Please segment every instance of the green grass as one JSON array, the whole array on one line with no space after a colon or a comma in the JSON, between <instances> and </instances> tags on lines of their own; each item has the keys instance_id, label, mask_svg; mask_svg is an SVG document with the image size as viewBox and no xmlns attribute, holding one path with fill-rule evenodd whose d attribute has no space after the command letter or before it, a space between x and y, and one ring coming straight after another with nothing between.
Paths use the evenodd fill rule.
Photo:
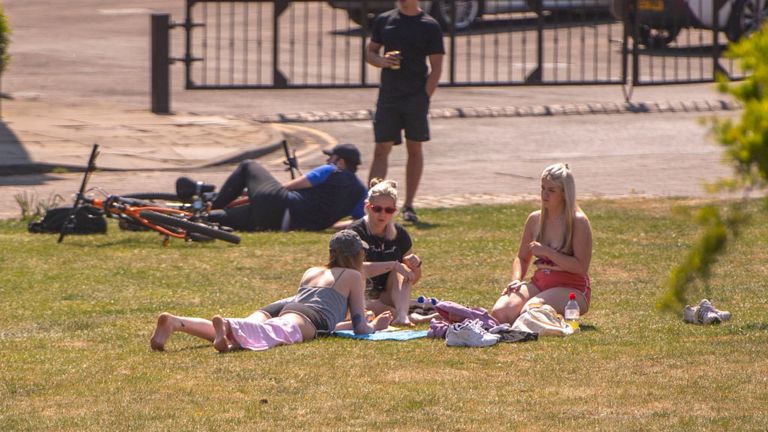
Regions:
<instances>
[{"instance_id":1,"label":"green grass","mask_svg":"<svg viewBox=\"0 0 768 432\"><path fill-rule=\"evenodd\" d=\"M329 233L245 234L241 246L173 242L165 248L154 233L122 233L113 224L106 236L71 236L58 246L55 236L26 234L22 222L0 222L0 430L516 430L764 430L768 420L768 305L766 301L768 218L756 202L751 206L757 216L717 264L709 286L697 286L690 300L711 296L718 307L733 311L733 321L710 327L685 325L679 316L657 314L654 305L667 274L693 240L696 229L676 207L689 205L675 200L593 201L582 203L592 221L595 245L592 265L593 303L580 334L565 339L549 338L523 344L502 344L486 349L456 349L432 339L379 343L327 338L259 353L243 352L220 355L204 342L185 335L174 335L163 354L151 352L147 343L159 311L196 316L244 316L259 306L293 292L304 268L324 262ZM417 252L423 257L425 276L416 293L489 308L507 279L525 217L532 205L423 210L423 219L430 222L411 229Z\"/></svg>"}]
</instances>

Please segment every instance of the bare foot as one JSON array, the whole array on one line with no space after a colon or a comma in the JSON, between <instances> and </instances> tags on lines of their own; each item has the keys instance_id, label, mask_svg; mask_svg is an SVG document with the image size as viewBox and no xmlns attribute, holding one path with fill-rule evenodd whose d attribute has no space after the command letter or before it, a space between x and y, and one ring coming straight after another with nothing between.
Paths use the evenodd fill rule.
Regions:
<instances>
[{"instance_id":1,"label":"bare foot","mask_svg":"<svg viewBox=\"0 0 768 432\"><path fill-rule=\"evenodd\" d=\"M409 317L412 323L419 324L426 323L430 322L433 318L437 318L440 316L438 313L434 313L426 315L424 315L416 313L410 313Z\"/></svg>"},{"instance_id":2,"label":"bare foot","mask_svg":"<svg viewBox=\"0 0 768 432\"><path fill-rule=\"evenodd\" d=\"M407 317L403 318L399 318L392 321L391 324L397 326L403 326L412 327L416 325L413 322L409 321L411 320Z\"/></svg>"},{"instance_id":3,"label":"bare foot","mask_svg":"<svg viewBox=\"0 0 768 432\"><path fill-rule=\"evenodd\" d=\"M393 319L391 312L386 311L374 318L371 323L375 331L380 331L388 328Z\"/></svg>"},{"instance_id":4,"label":"bare foot","mask_svg":"<svg viewBox=\"0 0 768 432\"><path fill-rule=\"evenodd\" d=\"M220 352L228 352L230 349L229 342L226 337L227 330L226 329L226 322L221 316L217 315L212 318L212 323L215 330L215 337L213 345L216 350Z\"/></svg>"},{"instance_id":5,"label":"bare foot","mask_svg":"<svg viewBox=\"0 0 768 432\"><path fill-rule=\"evenodd\" d=\"M157 324L154 332L150 340L150 346L153 351L164 351L164 345L173 332L172 319L173 315L165 312L160 314L157 320Z\"/></svg>"}]
</instances>

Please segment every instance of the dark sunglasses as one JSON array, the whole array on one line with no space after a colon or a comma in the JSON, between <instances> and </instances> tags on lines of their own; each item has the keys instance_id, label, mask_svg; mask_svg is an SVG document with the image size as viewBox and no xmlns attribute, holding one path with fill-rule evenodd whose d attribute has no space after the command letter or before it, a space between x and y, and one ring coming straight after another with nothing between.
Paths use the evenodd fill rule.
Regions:
<instances>
[{"instance_id":1,"label":"dark sunglasses","mask_svg":"<svg viewBox=\"0 0 768 432\"><path fill-rule=\"evenodd\" d=\"M372 211L376 213L380 213L383 211L387 213L388 214L393 214L396 210L396 208L392 207L384 207L376 205L375 206L371 206Z\"/></svg>"}]
</instances>

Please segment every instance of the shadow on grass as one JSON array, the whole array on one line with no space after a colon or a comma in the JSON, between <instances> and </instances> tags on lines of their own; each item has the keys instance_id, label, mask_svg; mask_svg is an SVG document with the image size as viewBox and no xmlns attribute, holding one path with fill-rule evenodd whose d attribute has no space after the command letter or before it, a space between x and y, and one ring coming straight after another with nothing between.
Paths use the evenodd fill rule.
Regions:
<instances>
[{"instance_id":1,"label":"shadow on grass","mask_svg":"<svg viewBox=\"0 0 768 432\"><path fill-rule=\"evenodd\" d=\"M167 348L164 352L163 350L164 353L173 352L181 352L195 350L205 349L209 349L213 350L213 347L211 343L207 343L209 344L204 344L194 345L176 349L168 350Z\"/></svg>"},{"instance_id":2,"label":"shadow on grass","mask_svg":"<svg viewBox=\"0 0 768 432\"><path fill-rule=\"evenodd\" d=\"M583 324L583 323L579 325L579 329L584 332L586 332L599 331L597 327L595 325L587 324Z\"/></svg>"}]
</instances>

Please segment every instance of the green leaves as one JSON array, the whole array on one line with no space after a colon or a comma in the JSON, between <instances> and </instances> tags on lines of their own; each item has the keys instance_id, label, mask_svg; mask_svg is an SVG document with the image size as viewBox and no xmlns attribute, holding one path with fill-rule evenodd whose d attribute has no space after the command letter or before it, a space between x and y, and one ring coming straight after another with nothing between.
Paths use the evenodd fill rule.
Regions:
<instances>
[{"instance_id":1,"label":"green leaves","mask_svg":"<svg viewBox=\"0 0 768 432\"><path fill-rule=\"evenodd\" d=\"M765 27L758 32L730 46L725 56L738 61L747 78L740 83L729 83L724 75L718 76L718 88L721 92L730 94L742 103L744 109L739 120L725 119L714 119L713 129L716 140L724 149L724 159L734 167L734 176L708 186L710 192L742 190L745 198L750 191L764 189L768 183L768 99L765 92L768 87L768 31ZM695 215L694 220L700 227L699 237L680 263L672 270L666 283L666 291L656 304L659 310L679 312L687 300L686 294L690 286L698 280L706 284L711 268L724 250L728 240L736 236L747 217L740 202L731 202L719 208L714 205L704 207Z\"/></svg>"},{"instance_id":2,"label":"green leaves","mask_svg":"<svg viewBox=\"0 0 768 432\"><path fill-rule=\"evenodd\" d=\"M8 53L8 48L10 44L10 37L11 31L2 5L0 5L0 75L4 72L10 62L10 56Z\"/></svg>"}]
</instances>

